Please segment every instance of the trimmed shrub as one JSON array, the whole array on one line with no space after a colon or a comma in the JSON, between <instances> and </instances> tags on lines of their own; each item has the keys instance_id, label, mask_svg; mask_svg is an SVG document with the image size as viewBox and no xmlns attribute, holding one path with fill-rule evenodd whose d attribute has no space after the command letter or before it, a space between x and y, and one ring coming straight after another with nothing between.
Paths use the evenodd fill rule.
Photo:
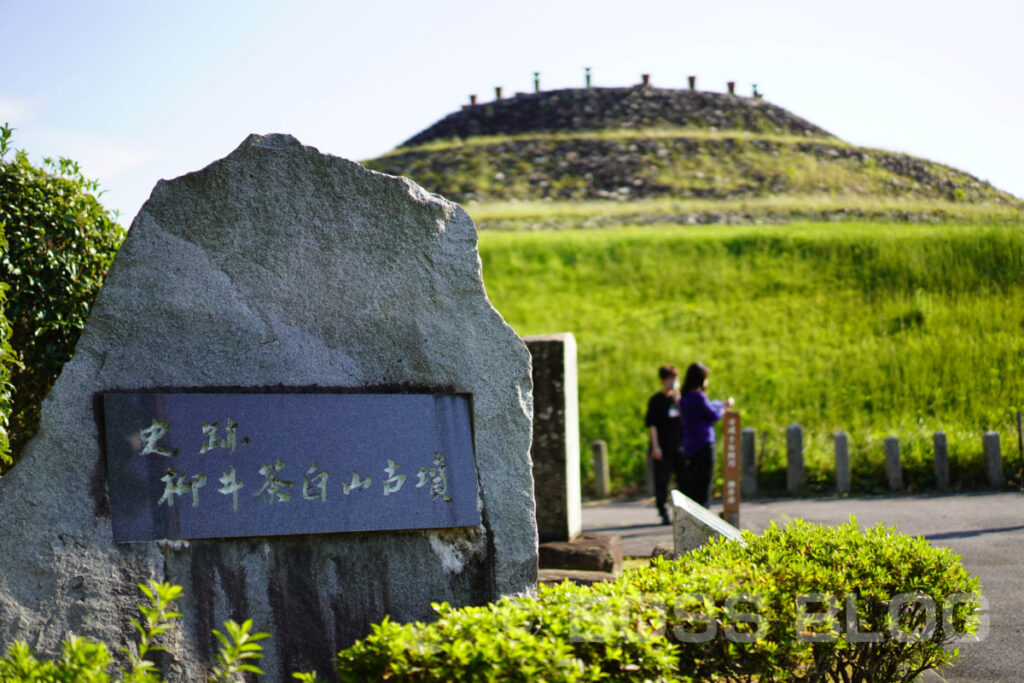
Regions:
<instances>
[{"instance_id":1,"label":"trimmed shrub","mask_svg":"<svg viewBox=\"0 0 1024 683\"><path fill-rule=\"evenodd\" d=\"M555 587L540 585L535 596L507 597L486 606L455 609L445 603L432 605L439 615L435 622L399 624L387 620L374 626L372 634L339 653L337 674L342 681L373 681L385 679L399 681L555 681L559 682L607 680L672 680L678 664L672 645L657 631L661 619L658 611L617 582L583 588L567 582Z\"/></svg>"},{"instance_id":2,"label":"trimmed shrub","mask_svg":"<svg viewBox=\"0 0 1024 683\"><path fill-rule=\"evenodd\" d=\"M0 255L0 281L10 285L4 310L11 327L9 343L17 356L18 364L12 365L13 400L9 409L11 453L14 458L37 428L40 406L65 362L70 358L94 298L125 233L97 199L98 184L83 177L76 162L63 158L56 162L45 158L42 169L31 165L24 150L17 150L9 161L10 126L0 126L0 221L6 233L9 248Z\"/></svg>"},{"instance_id":3,"label":"trimmed shrub","mask_svg":"<svg viewBox=\"0 0 1024 683\"><path fill-rule=\"evenodd\" d=\"M473 681L698 680L774 681L778 680L909 681L926 669L950 666L958 652L948 646L977 630L980 590L954 553L881 526L862 531L853 519L847 524L829 529L797 520L783 528L774 525L760 537L745 531L742 543L715 541L675 561L655 560L652 567L627 571L616 581L585 588L566 583L553 587L540 586L534 596L507 598L488 606L457 609L437 604L438 621L400 625L387 621L375 626L371 635L338 654L338 674L343 681L408 681L469 680Z\"/></svg>"},{"instance_id":4,"label":"trimmed shrub","mask_svg":"<svg viewBox=\"0 0 1024 683\"><path fill-rule=\"evenodd\" d=\"M950 550L931 546L925 539L907 537L881 525L862 531L852 518L845 526L824 527L797 520L784 527L774 525L758 537L746 531L743 544L715 541L673 562L657 562L654 567L631 573L628 582L665 600L669 631L680 647L680 673L697 679L726 678L769 680L888 681L911 680L927 669L950 666L958 652L948 647L978 628L979 585Z\"/></svg>"},{"instance_id":5,"label":"trimmed shrub","mask_svg":"<svg viewBox=\"0 0 1024 683\"><path fill-rule=\"evenodd\" d=\"M535 595L504 598L488 606L458 608L435 603L436 622L397 624L385 618L370 635L337 654L337 674L342 681L706 681L908 681L928 669L950 666L958 654L949 645L977 631L981 590L953 553L881 526L862 531L853 519L847 524L829 529L797 520L783 528L774 525L760 537L745 531L742 543L717 540L675 561L655 560L651 567L627 571L616 581L583 588L570 583L538 587ZM26 644L14 642L0 662L0 681L159 681L159 670L146 654L163 648L154 641L181 615L170 608L182 588L156 583L141 588L150 602L139 606L143 619L131 621L139 633L139 643L123 649L130 667L113 680L107 672L113 660L106 645L83 638L69 638L59 659L39 661ZM226 623L226 635L213 630L221 645L210 681L225 682L261 672L254 663L261 658L263 633L251 633L252 621ZM296 680L316 681L313 673L293 673Z\"/></svg>"}]
</instances>

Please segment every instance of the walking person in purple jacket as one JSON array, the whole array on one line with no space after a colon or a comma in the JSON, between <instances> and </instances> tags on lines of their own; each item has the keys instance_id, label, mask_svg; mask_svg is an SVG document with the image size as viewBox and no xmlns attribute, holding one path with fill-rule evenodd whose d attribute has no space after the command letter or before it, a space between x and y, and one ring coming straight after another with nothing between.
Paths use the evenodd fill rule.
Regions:
<instances>
[{"instance_id":1,"label":"walking person in purple jacket","mask_svg":"<svg viewBox=\"0 0 1024 683\"><path fill-rule=\"evenodd\" d=\"M714 424L734 405L731 397L724 402L719 400L709 400L706 394L709 372L708 367L695 361L688 368L682 385L680 402L681 444L686 470L684 487L681 492L702 506L708 507L714 463L714 447L715 441Z\"/></svg>"}]
</instances>

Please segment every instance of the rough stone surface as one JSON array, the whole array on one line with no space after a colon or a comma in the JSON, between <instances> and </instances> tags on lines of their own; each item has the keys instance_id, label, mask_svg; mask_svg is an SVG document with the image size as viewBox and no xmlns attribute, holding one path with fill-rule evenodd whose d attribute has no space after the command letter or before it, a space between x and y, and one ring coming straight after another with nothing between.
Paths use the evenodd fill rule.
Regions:
<instances>
[{"instance_id":1,"label":"rough stone surface","mask_svg":"<svg viewBox=\"0 0 1024 683\"><path fill-rule=\"evenodd\" d=\"M600 88L554 90L472 106L456 111L402 144L406 147L446 138L464 138L480 135L503 135L539 132L598 130L613 128L645 128L679 126L725 129L736 127L800 135L828 136L827 131L767 101L710 92L644 87Z\"/></svg>"},{"instance_id":2,"label":"rough stone surface","mask_svg":"<svg viewBox=\"0 0 1024 683\"><path fill-rule=\"evenodd\" d=\"M622 538L615 534L584 534L568 542L552 542L540 544L538 554L539 566L543 569L576 569L617 573L622 570L623 560Z\"/></svg>"},{"instance_id":3,"label":"rough stone surface","mask_svg":"<svg viewBox=\"0 0 1024 683\"><path fill-rule=\"evenodd\" d=\"M531 448L539 538L541 542L572 540L582 531L582 499L580 477L579 421L578 412L577 353L575 338L570 332L524 338L532 358L532 375L534 391L533 438Z\"/></svg>"},{"instance_id":4,"label":"rough stone surface","mask_svg":"<svg viewBox=\"0 0 1024 683\"><path fill-rule=\"evenodd\" d=\"M711 538L721 536L734 540L740 540L741 536L739 530L677 490L672 490L671 495L673 514L673 542L674 551L677 555L682 554L701 546Z\"/></svg>"},{"instance_id":5,"label":"rough stone surface","mask_svg":"<svg viewBox=\"0 0 1024 683\"><path fill-rule=\"evenodd\" d=\"M261 666L270 680L288 680L292 671L314 669L330 679L331 657L388 613L398 621L431 618L430 602L480 603L529 589L537 581L537 544L529 453L532 411L528 350L485 298L474 225L462 209L404 179L373 173L348 160L324 155L287 135L251 136L232 154L200 171L158 184L138 215L98 297L74 355L44 403L40 430L18 466L0 481L0 640L22 639L45 653L54 653L69 631L106 640L114 648L135 637L127 619L136 614L137 583L157 579L184 585L183 617L169 644L168 680L204 680L216 647L210 631L227 619L253 618L257 629L272 632ZM176 389L210 387L289 389L315 387L440 390L471 393L481 527L433 532L373 533L204 541L176 550L160 543L113 544L96 406L97 393L107 390Z\"/></svg>"}]
</instances>

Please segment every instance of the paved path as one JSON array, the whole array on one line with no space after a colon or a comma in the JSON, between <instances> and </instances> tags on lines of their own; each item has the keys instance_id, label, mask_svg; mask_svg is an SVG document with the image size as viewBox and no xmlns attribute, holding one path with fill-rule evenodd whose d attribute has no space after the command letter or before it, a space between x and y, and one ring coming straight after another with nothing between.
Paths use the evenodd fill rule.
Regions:
<instances>
[{"instance_id":1,"label":"paved path","mask_svg":"<svg viewBox=\"0 0 1024 683\"><path fill-rule=\"evenodd\" d=\"M947 547L960 554L967 569L980 578L983 596L988 600L990 632L981 642L961 645L961 660L949 673L948 681L1024 681L1024 494L1013 492L948 495L894 496L859 498L762 499L742 502L740 519L742 528L761 532L772 521L782 523L798 517L816 523L833 525L846 522L852 513L863 526L872 526L880 522L894 526L899 532L914 536L922 535L936 545ZM586 503L583 508L584 530L614 532L622 536L625 555L647 557L657 543L672 544L671 526L659 526L652 499L634 501ZM720 504L712 503L711 512L721 512ZM924 680L942 680L938 675L929 674Z\"/></svg>"}]
</instances>

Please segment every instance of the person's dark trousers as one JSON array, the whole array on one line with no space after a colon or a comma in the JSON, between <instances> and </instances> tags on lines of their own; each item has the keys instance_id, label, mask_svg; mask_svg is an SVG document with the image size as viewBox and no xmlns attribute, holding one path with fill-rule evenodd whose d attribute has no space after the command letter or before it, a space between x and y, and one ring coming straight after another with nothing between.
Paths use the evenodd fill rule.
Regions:
<instances>
[{"instance_id":1,"label":"person's dark trousers","mask_svg":"<svg viewBox=\"0 0 1024 683\"><path fill-rule=\"evenodd\" d=\"M659 515L666 516L667 512L666 507L669 487L672 475L675 475L676 485L682 492L685 480L685 475L684 461L681 454L675 453L670 456L664 452L662 459L654 461L654 478L656 498L656 504Z\"/></svg>"},{"instance_id":2,"label":"person's dark trousers","mask_svg":"<svg viewBox=\"0 0 1024 683\"><path fill-rule=\"evenodd\" d=\"M710 494L711 478L713 469L714 443L709 443L691 455L686 460L686 469L682 491L686 495L700 505L707 508Z\"/></svg>"}]
</instances>

